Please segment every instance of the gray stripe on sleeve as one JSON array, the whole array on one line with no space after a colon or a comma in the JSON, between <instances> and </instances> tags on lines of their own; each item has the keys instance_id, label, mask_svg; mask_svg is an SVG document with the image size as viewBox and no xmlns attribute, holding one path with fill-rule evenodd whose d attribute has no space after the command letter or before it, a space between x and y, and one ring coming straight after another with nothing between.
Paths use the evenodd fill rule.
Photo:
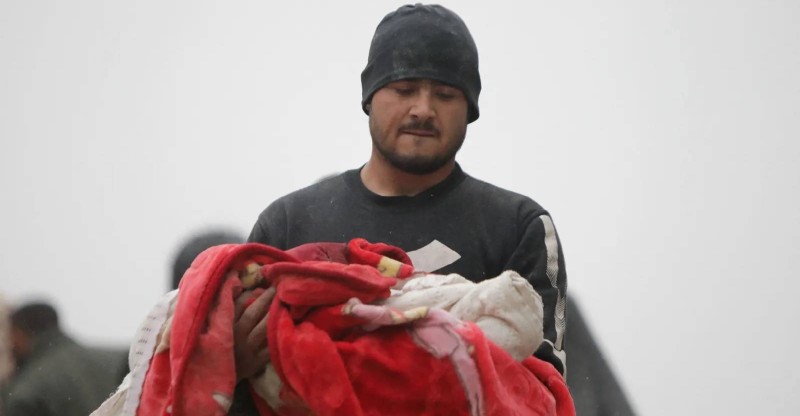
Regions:
<instances>
[{"instance_id":1,"label":"gray stripe on sleeve","mask_svg":"<svg viewBox=\"0 0 800 416\"><path fill-rule=\"evenodd\" d=\"M563 337L566 327L566 299L558 287L559 259L558 241L552 219L547 215L542 215L541 217L545 232L545 245L547 253L546 274L553 288L557 289L557 298L555 310L555 317L556 341L554 346L558 350L563 350Z\"/></svg>"}]
</instances>

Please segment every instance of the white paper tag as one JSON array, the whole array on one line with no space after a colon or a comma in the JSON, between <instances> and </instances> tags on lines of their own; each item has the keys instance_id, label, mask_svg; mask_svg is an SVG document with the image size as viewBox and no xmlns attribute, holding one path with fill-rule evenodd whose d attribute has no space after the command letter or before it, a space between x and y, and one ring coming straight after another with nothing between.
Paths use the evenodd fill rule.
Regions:
<instances>
[{"instance_id":1,"label":"white paper tag","mask_svg":"<svg viewBox=\"0 0 800 416\"><path fill-rule=\"evenodd\" d=\"M451 264L462 257L456 252L437 240L433 240L432 242L421 248L407 253L411 259L416 271L430 272L434 272Z\"/></svg>"}]
</instances>

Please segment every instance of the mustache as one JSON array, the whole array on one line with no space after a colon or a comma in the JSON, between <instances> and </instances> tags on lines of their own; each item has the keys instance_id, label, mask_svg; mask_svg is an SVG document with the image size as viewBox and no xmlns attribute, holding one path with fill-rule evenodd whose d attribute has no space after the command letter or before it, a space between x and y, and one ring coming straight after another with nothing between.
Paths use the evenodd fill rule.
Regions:
<instances>
[{"instance_id":1,"label":"mustache","mask_svg":"<svg viewBox=\"0 0 800 416\"><path fill-rule=\"evenodd\" d=\"M419 120L415 121L412 121L401 126L400 130L420 130L429 132L433 134L439 135L439 131L436 127L431 119L428 119L423 121Z\"/></svg>"}]
</instances>

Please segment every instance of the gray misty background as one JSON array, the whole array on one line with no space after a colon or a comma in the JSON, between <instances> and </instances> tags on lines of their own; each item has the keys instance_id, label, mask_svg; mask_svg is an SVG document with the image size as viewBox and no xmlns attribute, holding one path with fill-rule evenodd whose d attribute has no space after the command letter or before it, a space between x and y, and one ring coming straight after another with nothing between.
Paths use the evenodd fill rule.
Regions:
<instances>
[{"instance_id":1,"label":"gray misty background","mask_svg":"<svg viewBox=\"0 0 800 416\"><path fill-rule=\"evenodd\" d=\"M641 1L565 2L445 1L468 23L481 53L481 118L471 126L459 160L467 173L534 198L551 211L563 240L571 295L577 298L635 407L644 415L703 414L790 414L800 410L800 359L798 353L800 222L797 205L800 191L800 3L793 1ZM59 308L67 330L81 340L106 345L125 345L148 310L166 289L171 257L186 235L209 224L229 226L245 234L268 202L325 175L356 167L367 160L370 146L366 117L360 112L360 76L375 25L401 1L307 2L103 1L0 1L0 291L11 303L48 296Z\"/></svg>"}]
</instances>

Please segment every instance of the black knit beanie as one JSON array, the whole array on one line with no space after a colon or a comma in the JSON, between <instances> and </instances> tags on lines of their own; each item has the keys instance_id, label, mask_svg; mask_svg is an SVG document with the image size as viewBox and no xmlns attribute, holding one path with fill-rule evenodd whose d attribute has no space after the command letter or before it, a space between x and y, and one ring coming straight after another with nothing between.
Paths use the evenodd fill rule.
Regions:
<instances>
[{"instance_id":1,"label":"black knit beanie","mask_svg":"<svg viewBox=\"0 0 800 416\"><path fill-rule=\"evenodd\" d=\"M368 114L366 107L375 92L390 82L412 78L422 78L435 80L458 88L464 93L469 104L468 115L468 122L474 122L479 116L478 99L481 88L477 49L466 25L455 13L441 6L416 4L403 6L385 16L378 25L371 43L367 65L361 74L362 90L362 109Z\"/></svg>"}]
</instances>

